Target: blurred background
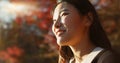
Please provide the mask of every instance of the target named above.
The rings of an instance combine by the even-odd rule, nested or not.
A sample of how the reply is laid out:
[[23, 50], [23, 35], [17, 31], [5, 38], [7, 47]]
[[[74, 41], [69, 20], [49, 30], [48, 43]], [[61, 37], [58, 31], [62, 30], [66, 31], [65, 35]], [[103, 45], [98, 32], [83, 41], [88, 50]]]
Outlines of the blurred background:
[[[58, 57], [58, 45], [56, 44], [56, 40], [51, 30], [52, 20], [52, 11], [56, 4], [56, 0], [0, 0], [0, 63], [40, 63], [57, 63]], [[93, 4], [99, 15], [101, 23], [106, 32], [107, 35], [110, 40], [114, 50], [116, 50], [119, 54], [120, 52], [120, 0], [90, 0], [92, 4]]]

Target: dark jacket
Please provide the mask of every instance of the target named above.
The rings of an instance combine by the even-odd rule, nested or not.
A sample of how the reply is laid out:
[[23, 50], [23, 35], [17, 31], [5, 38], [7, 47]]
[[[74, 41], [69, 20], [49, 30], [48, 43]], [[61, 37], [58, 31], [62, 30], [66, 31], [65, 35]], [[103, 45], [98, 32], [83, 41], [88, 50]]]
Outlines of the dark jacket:
[[102, 51], [96, 56], [92, 62], [93, 63], [120, 63], [120, 59], [119, 55], [114, 52], [108, 50], [104, 50]]

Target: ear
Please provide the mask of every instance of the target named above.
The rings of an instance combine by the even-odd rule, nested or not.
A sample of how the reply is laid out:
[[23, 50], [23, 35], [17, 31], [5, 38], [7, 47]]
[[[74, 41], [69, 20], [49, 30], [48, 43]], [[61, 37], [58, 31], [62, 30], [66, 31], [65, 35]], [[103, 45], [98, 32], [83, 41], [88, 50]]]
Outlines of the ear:
[[93, 20], [93, 15], [90, 11], [85, 17], [85, 24], [86, 26], [90, 26], [92, 24]]

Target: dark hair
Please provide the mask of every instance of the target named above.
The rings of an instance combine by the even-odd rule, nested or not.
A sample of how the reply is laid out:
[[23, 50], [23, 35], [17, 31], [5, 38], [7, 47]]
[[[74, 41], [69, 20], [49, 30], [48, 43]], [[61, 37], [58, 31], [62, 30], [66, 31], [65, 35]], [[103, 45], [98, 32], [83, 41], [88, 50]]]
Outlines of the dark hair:
[[[97, 46], [100, 47], [101, 47], [105, 49], [111, 49], [111, 45], [108, 39], [106, 34], [105, 33], [105, 32], [102, 27], [99, 20], [97, 13], [93, 5], [87, 0], [59, 0], [59, 2], [57, 3], [66, 2], [73, 5], [79, 12], [79, 13], [83, 15], [87, 15], [89, 12], [92, 13], [93, 17], [93, 22], [90, 27], [89, 32], [89, 37], [92, 43]], [[73, 54], [71, 50], [68, 46], [61, 46], [59, 49], [60, 53], [59, 58], [59, 63], [65, 63], [71, 59], [72, 56], [73, 58]]]

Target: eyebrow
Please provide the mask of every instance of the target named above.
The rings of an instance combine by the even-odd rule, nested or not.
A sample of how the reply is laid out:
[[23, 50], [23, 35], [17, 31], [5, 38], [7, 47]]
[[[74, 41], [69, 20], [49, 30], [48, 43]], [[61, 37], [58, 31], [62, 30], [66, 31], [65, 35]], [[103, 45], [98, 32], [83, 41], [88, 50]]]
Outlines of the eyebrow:
[[64, 11], [70, 11], [67, 9], [64, 9], [60, 10], [60, 13]]

